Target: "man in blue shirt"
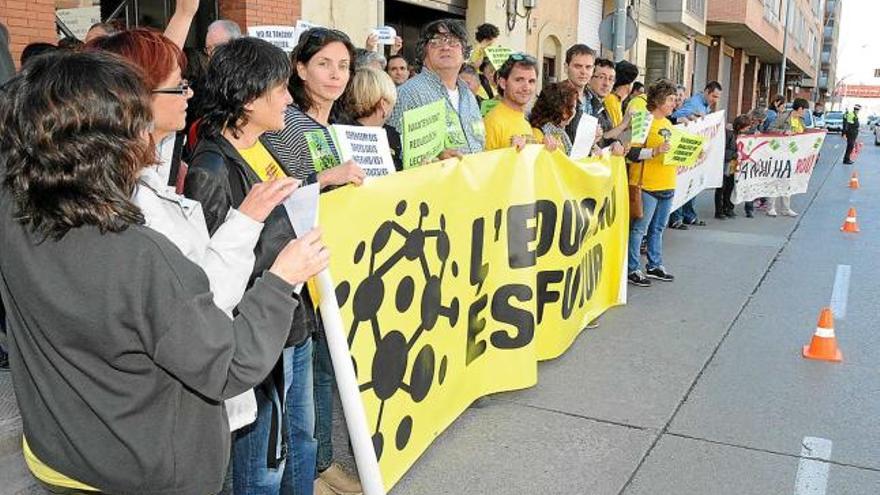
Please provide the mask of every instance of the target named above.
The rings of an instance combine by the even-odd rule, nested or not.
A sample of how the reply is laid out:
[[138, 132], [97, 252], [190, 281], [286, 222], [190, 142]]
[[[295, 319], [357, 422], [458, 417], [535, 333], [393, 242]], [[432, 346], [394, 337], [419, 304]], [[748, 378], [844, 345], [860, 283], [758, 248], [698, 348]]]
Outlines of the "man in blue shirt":
[[[717, 81], [710, 81], [705, 87], [704, 91], [687, 99], [681, 107], [672, 114], [672, 118], [677, 122], [681, 119], [702, 117], [711, 113], [713, 108], [716, 107], [722, 96], [723, 88]], [[670, 215], [669, 226], [674, 229], [687, 230], [687, 225], [706, 225], [703, 221], [699, 219], [694, 207], [696, 196]]]

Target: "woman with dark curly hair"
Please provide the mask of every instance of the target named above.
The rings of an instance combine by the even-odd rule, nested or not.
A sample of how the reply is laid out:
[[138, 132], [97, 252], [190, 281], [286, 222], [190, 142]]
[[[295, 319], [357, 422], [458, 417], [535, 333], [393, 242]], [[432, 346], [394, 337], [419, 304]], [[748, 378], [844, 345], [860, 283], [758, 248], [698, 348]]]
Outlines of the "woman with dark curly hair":
[[570, 81], [548, 84], [539, 95], [532, 109], [529, 119], [531, 126], [538, 131], [538, 140], [543, 140], [545, 136], [551, 136], [555, 141], [563, 146], [564, 151], [567, 155], [571, 152], [572, 143], [565, 131], [565, 127], [570, 123], [576, 112], [576, 107], [578, 103], [578, 91]]
[[221, 488], [229, 453], [229, 427], [221, 401], [252, 388], [269, 372], [290, 329], [295, 303], [292, 290], [327, 264], [313, 261], [322, 249], [319, 243], [300, 242], [288, 246], [243, 297], [234, 320], [215, 306], [206, 275], [162, 235], [144, 226], [144, 217], [131, 199], [140, 170], [155, 158], [148, 132], [152, 122], [150, 95], [135, 67], [112, 54], [59, 52], [35, 59], [5, 87], [0, 103], [0, 167], [5, 173], [0, 192], [0, 239], [4, 240], [0, 268], [0, 293], [8, 311], [11, 364], [24, 429], [23, 454], [32, 473], [53, 493], [97, 492], [178, 495], [217, 493]]

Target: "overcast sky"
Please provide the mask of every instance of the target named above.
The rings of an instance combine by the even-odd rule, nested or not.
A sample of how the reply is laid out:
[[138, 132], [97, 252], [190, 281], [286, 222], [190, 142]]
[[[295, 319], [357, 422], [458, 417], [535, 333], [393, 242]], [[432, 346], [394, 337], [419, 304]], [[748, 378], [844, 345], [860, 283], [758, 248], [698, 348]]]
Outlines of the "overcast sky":
[[880, 0], [842, 0], [842, 16], [838, 51], [837, 80], [844, 78], [846, 83], [859, 84], [880, 84], [880, 78], [874, 78], [874, 69], [880, 69], [880, 26]]

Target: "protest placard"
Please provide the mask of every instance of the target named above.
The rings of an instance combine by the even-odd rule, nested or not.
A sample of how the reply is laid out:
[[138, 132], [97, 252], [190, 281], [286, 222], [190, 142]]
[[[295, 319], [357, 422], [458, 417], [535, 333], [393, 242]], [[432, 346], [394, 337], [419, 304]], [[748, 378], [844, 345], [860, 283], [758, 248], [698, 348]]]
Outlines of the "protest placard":
[[677, 166], [676, 186], [672, 209], [676, 209], [705, 189], [721, 187], [723, 179], [725, 136], [725, 111], [718, 111], [692, 122], [675, 126], [676, 130], [703, 137], [703, 151], [702, 158], [698, 153], [696, 162], [690, 166]]
[[403, 160], [403, 167], [406, 169], [422, 165], [424, 161], [434, 159], [443, 151], [447, 136], [446, 102], [442, 99], [436, 102], [406, 111], [403, 116], [402, 150]]
[[395, 172], [391, 151], [386, 132], [382, 127], [373, 127], [334, 125], [331, 128], [338, 151], [343, 162], [352, 160], [363, 169], [367, 177], [378, 177], [387, 175]]
[[813, 131], [790, 136], [772, 135], [751, 135], [737, 137], [738, 163], [734, 200], [737, 203], [763, 197], [787, 196], [806, 192], [826, 134], [824, 131]]
[[511, 48], [500, 46], [489, 46], [484, 49], [484, 54], [489, 60], [493, 67], [497, 70], [504, 64], [513, 52]]
[[579, 121], [574, 140], [569, 156], [574, 160], [578, 160], [589, 156], [595, 141], [598, 128], [598, 119], [592, 116], [584, 114]]
[[664, 154], [664, 165], [684, 167], [691, 167], [695, 165], [703, 148], [704, 140], [702, 136], [690, 133], [677, 128], [673, 128], [669, 139], [670, 151]]
[[634, 145], [641, 145], [645, 143], [653, 120], [653, 115], [647, 111], [636, 111], [632, 113], [631, 122], [631, 135], [630, 142]]
[[280, 48], [286, 52], [291, 52], [298, 42], [300, 33], [296, 27], [288, 26], [250, 26], [248, 29], [249, 36], [258, 38], [266, 41]]
[[307, 131], [303, 134], [306, 139], [310, 154], [314, 164], [315, 171], [318, 172], [331, 168], [340, 164], [334, 152], [326, 135], [323, 130], [315, 130], [313, 131]]
[[373, 30], [373, 34], [377, 36], [379, 44], [384, 45], [392, 45], [396, 42], [397, 32], [393, 27], [389, 26], [382, 26]]

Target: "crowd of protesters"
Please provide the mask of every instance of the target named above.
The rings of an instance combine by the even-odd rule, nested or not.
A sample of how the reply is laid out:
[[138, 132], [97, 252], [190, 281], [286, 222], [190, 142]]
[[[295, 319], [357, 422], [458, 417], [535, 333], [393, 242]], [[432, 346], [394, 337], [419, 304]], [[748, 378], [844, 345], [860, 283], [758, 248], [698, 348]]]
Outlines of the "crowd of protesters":
[[[8, 33], [0, 24], [0, 231], [3, 241], [0, 291], [16, 392], [24, 422], [24, 456], [33, 474], [51, 493], [217, 494], [358, 494], [359, 481], [333, 461], [332, 423], [334, 374], [320, 318], [303, 283], [327, 266], [330, 256], [319, 231], [295, 232], [281, 202], [302, 185], [317, 184], [321, 190], [364, 182], [365, 172], [356, 162], [341, 160], [329, 127], [335, 123], [386, 129], [396, 169], [401, 170], [403, 113], [441, 100], [446, 106], [448, 141], [435, 160], [539, 142], [552, 152], [570, 153], [585, 115], [598, 120], [592, 151], [626, 157], [630, 184], [637, 186], [641, 213], [630, 222], [627, 280], [638, 287], [675, 279], [663, 264], [663, 230], [701, 224], [692, 201], [672, 212], [677, 169], [663, 164], [671, 126], [707, 115], [716, 109], [725, 89], [715, 81], [688, 99], [684, 87], [666, 79], [641, 83], [636, 65], [600, 58], [588, 45], [572, 45], [565, 53], [566, 80], [538, 88], [539, 62], [531, 55], [515, 52], [498, 68], [484, 54], [501, 33], [489, 23], [478, 27], [474, 47], [461, 21], [441, 19], [424, 26], [416, 46], [417, 61], [403, 57], [399, 38], [385, 58], [372, 35], [360, 49], [341, 31], [319, 27], [305, 31], [290, 55], [264, 40], [243, 36], [237, 24], [221, 19], [208, 28], [204, 51], [183, 48], [199, 0], [181, 0], [165, 32], [95, 24], [84, 39], [29, 45], [22, 54], [17, 75], [8, 50]], [[796, 98], [788, 111], [782, 98], [735, 118], [726, 138], [724, 184], [715, 193], [715, 218], [736, 217], [731, 199], [737, 164], [735, 135], [759, 132], [803, 133], [808, 101]], [[631, 118], [639, 110], [654, 115], [645, 143], [629, 143]], [[776, 197], [745, 204], [746, 217], [759, 205], [776, 217]], [[789, 197], [781, 197], [782, 214], [794, 216]]]

